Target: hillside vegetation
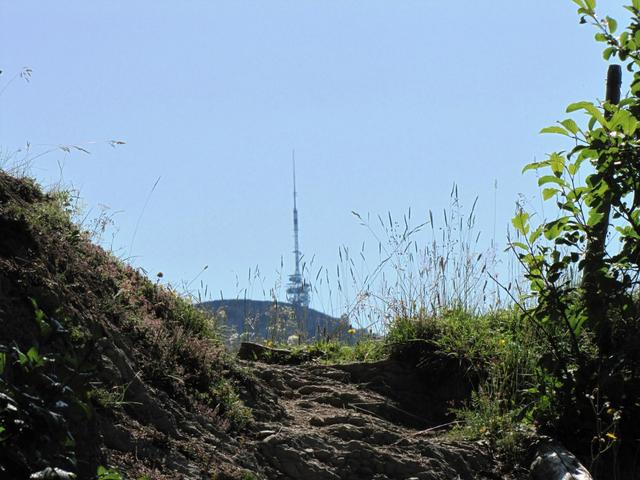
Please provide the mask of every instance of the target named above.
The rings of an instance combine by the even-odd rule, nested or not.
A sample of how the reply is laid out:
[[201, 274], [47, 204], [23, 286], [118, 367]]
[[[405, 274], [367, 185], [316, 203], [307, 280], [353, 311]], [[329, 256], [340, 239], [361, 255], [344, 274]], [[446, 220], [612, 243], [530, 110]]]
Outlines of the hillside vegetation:
[[[31, 180], [14, 178], [0, 171], [0, 387], [0, 475], [4, 478], [27, 478], [34, 473], [51, 466], [88, 478], [94, 477], [100, 464], [120, 468], [134, 476], [148, 474], [155, 478], [176, 478], [171, 472], [194, 473], [193, 468], [224, 471], [222, 452], [206, 442], [206, 431], [225, 432], [240, 428], [250, 419], [250, 412], [238, 398], [233, 385], [243, 377], [227, 359], [218, 339], [215, 319], [174, 293], [151, 282], [144, 275], [99, 248], [69, 219], [69, 196], [63, 192], [43, 193]], [[191, 430], [203, 431], [202, 437], [183, 434]]]

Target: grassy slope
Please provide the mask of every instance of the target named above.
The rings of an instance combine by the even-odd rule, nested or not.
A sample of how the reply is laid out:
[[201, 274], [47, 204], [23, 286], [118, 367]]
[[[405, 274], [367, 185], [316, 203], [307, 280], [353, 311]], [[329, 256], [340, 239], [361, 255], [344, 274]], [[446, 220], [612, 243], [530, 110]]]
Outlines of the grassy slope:
[[[225, 355], [217, 338], [215, 320], [172, 292], [158, 286], [93, 243], [70, 219], [66, 194], [44, 194], [32, 180], [14, 178], [0, 171], [0, 358], [0, 475], [4, 478], [27, 478], [32, 473], [51, 465], [78, 474], [80, 478], [93, 478], [99, 465], [113, 465], [132, 475], [153, 474], [159, 467], [169, 475], [183, 467], [162, 466], [162, 460], [154, 452], [179, 448], [182, 452], [177, 458], [197, 457], [198, 442], [179, 444], [177, 431], [189, 414], [197, 414], [200, 422], [213, 432], [240, 428], [250, 415], [235, 393], [233, 379], [243, 379]], [[126, 449], [135, 444], [148, 450], [134, 458]], [[202, 464], [201, 471], [215, 473], [213, 468]]]

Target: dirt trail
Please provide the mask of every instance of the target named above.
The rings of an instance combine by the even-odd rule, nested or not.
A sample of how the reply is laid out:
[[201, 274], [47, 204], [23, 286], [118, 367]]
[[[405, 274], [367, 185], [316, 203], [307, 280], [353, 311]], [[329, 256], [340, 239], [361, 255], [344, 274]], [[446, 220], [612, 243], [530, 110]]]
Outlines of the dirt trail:
[[[259, 460], [264, 474], [270, 479], [346, 480], [367, 479], [484, 479], [507, 478], [499, 473], [499, 464], [477, 444], [447, 441], [439, 437], [441, 430], [428, 427], [441, 420], [441, 413], [428, 419], [428, 409], [417, 400], [421, 396], [426, 402], [430, 388], [422, 388], [414, 372], [394, 360], [375, 363], [334, 366], [311, 364], [297, 366], [269, 365], [257, 362], [244, 364], [257, 376], [264, 388], [259, 404], [253, 405], [257, 421], [249, 446]], [[416, 398], [403, 403], [400, 399], [412, 389]], [[441, 384], [431, 387], [431, 394], [438, 394]]]

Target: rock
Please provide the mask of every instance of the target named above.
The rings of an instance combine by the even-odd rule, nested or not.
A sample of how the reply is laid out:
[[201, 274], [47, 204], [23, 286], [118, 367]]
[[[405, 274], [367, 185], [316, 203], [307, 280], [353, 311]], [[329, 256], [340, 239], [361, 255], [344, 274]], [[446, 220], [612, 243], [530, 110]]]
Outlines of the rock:
[[291, 350], [272, 348], [257, 343], [249, 342], [242, 342], [237, 355], [239, 359], [251, 361], [258, 361], [267, 363], [290, 364], [293, 360], [293, 356]]
[[126, 430], [108, 421], [102, 421], [101, 428], [105, 447], [117, 450], [121, 452], [127, 452], [132, 451], [134, 447], [134, 443], [130, 433]]
[[[280, 397], [279, 403], [285, 411], [286, 421], [261, 421], [253, 436], [262, 475], [267, 479], [292, 480], [302, 479], [389, 480], [404, 479], [431, 480], [503, 478], [499, 465], [488, 449], [466, 442], [446, 442], [436, 435], [426, 438], [422, 435], [416, 435], [426, 422], [412, 411], [406, 411], [398, 406], [394, 398], [371, 388], [368, 383], [360, 383], [349, 373], [335, 367], [314, 365], [286, 366], [253, 362], [251, 366], [257, 378], [265, 379], [267, 389], [282, 389], [295, 391], [295, 398]], [[357, 377], [369, 378], [384, 377], [389, 364], [388, 363], [359, 365]]]
[[274, 430], [262, 430], [256, 433], [256, 437], [259, 439], [265, 439], [276, 433], [276, 431]]
[[31, 480], [73, 480], [77, 478], [75, 474], [56, 467], [48, 467], [40, 471], [31, 474], [29, 478]]
[[593, 480], [593, 478], [585, 467], [579, 462], [575, 456], [560, 444], [553, 442], [546, 442], [539, 446], [536, 453], [530, 469], [531, 471], [530, 475], [532, 480]]
[[312, 360], [315, 356], [307, 352], [294, 352], [290, 350], [269, 347], [261, 344], [250, 342], [242, 342], [237, 355], [239, 359], [251, 361], [257, 361], [271, 364], [294, 365], [298, 365], [304, 362]]

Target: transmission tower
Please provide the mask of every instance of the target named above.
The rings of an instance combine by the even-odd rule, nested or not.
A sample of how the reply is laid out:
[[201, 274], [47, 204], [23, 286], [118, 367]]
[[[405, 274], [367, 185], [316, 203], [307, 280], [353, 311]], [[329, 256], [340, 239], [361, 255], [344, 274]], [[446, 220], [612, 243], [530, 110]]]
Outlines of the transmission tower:
[[293, 211], [294, 243], [295, 269], [293, 274], [289, 275], [289, 283], [286, 292], [288, 302], [299, 308], [308, 308], [310, 301], [310, 292], [311, 286], [303, 277], [301, 271], [301, 254], [299, 246], [299, 228], [298, 223], [297, 200], [295, 165], [295, 152], [292, 153], [293, 169]]

